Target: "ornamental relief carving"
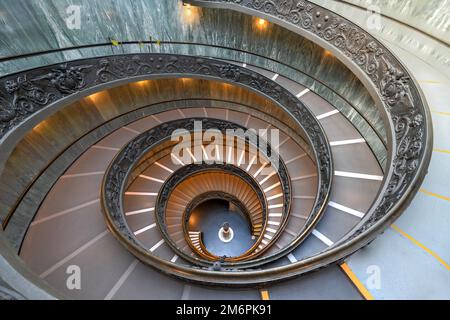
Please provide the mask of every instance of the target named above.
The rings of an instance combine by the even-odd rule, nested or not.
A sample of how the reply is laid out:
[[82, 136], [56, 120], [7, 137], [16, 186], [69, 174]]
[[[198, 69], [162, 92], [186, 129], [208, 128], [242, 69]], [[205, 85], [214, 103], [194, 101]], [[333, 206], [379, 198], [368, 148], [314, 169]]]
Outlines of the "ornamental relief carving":
[[[391, 118], [395, 129], [394, 135], [397, 148], [394, 152], [392, 165], [394, 170], [391, 180], [387, 182], [388, 187], [379, 205], [364, 227], [355, 234], [363, 232], [387, 213], [404, 194], [407, 188], [416, 175], [416, 171], [425, 154], [426, 126], [424, 119], [424, 106], [416, 89], [407, 72], [396, 58], [374, 38], [358, 26], [326, 9], [306, 1], [300, 0], [203, 0], [207, 2], [223, 2], [232, 3], [271, 15], [302, 28], [326, 41], [336, 48], [355, 63], [373, 82], [385, 107]], [[302, 115], [296, 112], [297, 118]], [[314, 130], [309, 126], [308, 131]]]
[[[309, 31], [330, 43], [341, 51], [365, 71], [377, 86], [381, 94], [387, 93], [393, 95], [404, 87], [408, 87], [409, 79], [399, 64], [396, 68], [396, 62], [376, 40], [363, 30], [352, 23], [337, 15], [325, 9], [312, 4], [308, 1], [290, 0], [242, 0], [232, 2], [275, 16]], [[394, 88], [391, 83], [382, 80], [387, 71], [397, 78], [396, 81], [401, 82], [403, 86]], [[407, 89], [403, 92], [412, 100], [412, 95]], [[220, 1], [214, 0], [210, 2], [222, 2]], [[386, 56], [390, 56], [388, 60]]]
[[36, 83], [40, 79], [28, 79], [27, 75], [24, 74], [12, 79], [6, 80], [3, 85], [5, 94], [0, 93], [0, 136], [2, 136], [12, 127], [19, 123], [30, 115], [44, 107], [51, 102], [55, 101], [56, 97], [54, 94], [48, 92], [41, 86]]
[[[134, 167], [148, 151], [166, 138], [171, 136], [172, 132], [178, 128], [182, 127], [189, 131], [194, 131], [194, 121], [202, 121], [203, 130], [217, 129], [224, 133], [228, 130], [245, 129], [239, 125], [227, 121], [215, 119], [190, 118], [186, 119], [176, 120], [162, 124], [148, 131], [141, 134], [128, 143], [117, 155], [106, 174], [103, 185], [103, 201], [105, 212], [116, 229], [132, 243], [137, 246], [141, 246], [127, 227], [123, 213], [122, 198], [128, 178]], [[247, 172], [236, 166], [227, 164], [208, 164], [204, 163], [187, 165], [175, 171], [164, 183], [158, 195], [155, 213], [161, 232], [169, 245], [182, 256], [184, 255], [172, 241], [165, 225], [165, 210], [169, 198], [176, 185], [191, 175], [203, 170], [218, 169], [235, 174], [245, 180], [255, 191], [262, 205], [264, 220], [267, 212], [264, 194], [257, 183]], [[291, 200], [291, 190], [290, 179], [284, 161], [280, 159], [278, 173], [282, 186], [284, 198], [283, 212], [289, 213]], [[321, 180], [318, 198], [310, 215], [307, 225], [321, 212], [320, 208], [323, 204], [329, 191], [330, 176], [324, 175]], [[186, 256], [186, 260], [191, 261], [190, 257]], [[322, 151], [326, 153], [326, 145]], [[269, 144], [267, 150], [271, 149]], [[192, 261], [194, 264], [199, 261]]]
[[[86, 89], [108, 82], [137, 76], [171, 74], [188, 74], [209, 76], [231, 82], [235, 82], [252, 88], [273, 99], [290, 111], [304, 129], [315, 150], [319, 167], [330, 167], [326, 172], [331, 172], [330, 152], [326, 143], [325, 135], [320, 128], [317, 121], [310, 111], [294, 96], [274, 82], [252, 71], [225, 62], [189, 56], [166, 54], [135, 54], [88, 59], [36, 69], [0, 79], [0, 138], [36, 112], [59, 100]], [[151, 144], [151, 136], [145, 141], [136, 141], [134, 146], [127, 150], [125, 158], [131, 161], [142, 144]], [[323, 182], [330, 187], [330, 176], [323, 176]], [[112, 182], [119, 181], [121, 177], [117, 176]], [[167, 127], [164, 130], [171, 130], [176, 129]], [[117, 190], [108, 190], [109, 193]]]
[[[0, 139], [34, 113], [57, 101], [82, 90], [115, 80], [152, 74], [194, 74], [210, 76], [224, 80], [239, 83], [253, 88], [277, 101], [293, 114], [307, 134], [318, 160], [318, 167], [325, 180], [327, 175], [331, 174], [331, 156], [322, 146], [327, 144], [326, 139], [313, 115], [292, 95], [288, 93], [274, 82], [247, 69], [226, 63], [204, 58], [164, 54], [136, 54], [130, 55], [96, 58], [70, 62], [57, 66], [50, 66], [5, 77], [0, 80]], [[269, 14], [294, 24], [320, 37], [338, 49], [362, 69], [374, 84], [394, 125], [397, 148], [394, 152], [392, 165], [394, 172], [382, 201], [368, 224], [370, 226], [386, 213], [403, 196], [405, 191], [417, 174], [416, 169], [424, 157], [425, 143], [427, 137], [424, 108], [420, 96], [406, 71], [396, 59], [382, 45], [366, 32], [350, 22], [327, 10], [314, 5], [307, 1], [272, 0], [214, 0], [213, 2], [230, 2]]]

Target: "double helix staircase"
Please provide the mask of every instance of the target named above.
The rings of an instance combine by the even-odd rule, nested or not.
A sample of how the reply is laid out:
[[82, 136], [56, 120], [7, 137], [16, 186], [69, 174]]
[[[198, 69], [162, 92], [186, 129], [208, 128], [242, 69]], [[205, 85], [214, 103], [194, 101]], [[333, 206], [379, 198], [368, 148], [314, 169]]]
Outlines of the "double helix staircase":
[[[423, 179], [431, 145], [422, 142], [430, 137], [428, 116], [413, 82], [408, 82], [396, 60], [387, 54], [383, 57], [387, 72], [381, 82], [379, 70], [351, 65], [380, 87], [369, 87], [377, 104], [387, 118], [387, 142], [374, 127], [377, 137], [368, 136], [353, 115], [344, 113], [313, 90], [288, 75], [267, 70], [247, 62], [172, 54], [140, 54], [72, 62], [68, 65], [79, 80], [86, 65], [98, 62], [98, 66], [77, 89], [55, 87], [61, 96], [54, 94], [44, 103], [52, 103], [92, 85], [92, 92], [104, 89], [84, 99], [106, 116], [110, 109], [126, 110], [126, 105], [135, 98], [151, 101], [150, 88], [159, 86], [159, 78], [175, 78], [196, 94], [190, 96], [174, 85], [172, 101], [164, 91], [160, 102], [109, 119], [85, 136], [92, 138], [67, 166], [35, 208], [36, 213], [28, 227], [24, 218], [25, 233], [19, 244], [19, 255], [25, 264], [47, 284], [67, 297], [96, 299], [159, 298], [167, 299], [258, 298], [261, 288], [274, 293], [275, 297], [304, 298], [323, 297], [362, 298], [338, 266], [343, 260], [372, 241], [400, 213], [418, 187], [414, 182]], [[253, 243], [243, 255], [220, 257], [212, 253], [203, 239], [204, 234], [217, 231], [192, 228], [189, 223], [192, 210], [205, 199], [225, 199], [238, 205], [247, 220]], [[174, 153], [168, 139], [172, 129], [191, 128], [196, 120], [208, 125], [257, 130], [259, 139], [269, 139], [269, 131], [276, 131], [280, 137], [274, 146], [281, 166], [274, 165], [268, 154], [261, 156], [260, 145], [250, 149], [251, 142], [229, 147], [222, 139], [211, 154], [207, 152], [208, 144], [200, 141], [202, 162], [192, 146], [184, 146], [184, 157]], [[263, 17], [294, 24], [303, 16], [325, 19], [321, 24], [295, 26], [320, 38], [343, 50], [339, 36], [318, 30], [331, 19], [320, 8], [312, 16], [313, 6], [302, 8], [299, 13], [288, 15], [276, 5], [261, 6], [237, 1], [229, 5], [237, 11], [245, 4]], [[75, 265], [83, 274], [82, 289], [73, 292], [67, 285], [67, 271]], [[209, 87], [223, 90], [213, 98], [203, 97], [199, 86], [215, 81], [223, 84]], [[227, 1], [190, 1], [202, 5], [223, 7]], [[370, 49], [365, 59], [354, 55], [352, 63], [361, 64], [373, 57]], [[242, 99], [231, 107], [229, 91]], [[373, 138], [386, 148], [380, 151], [372, 148]], [[125, 84], [126, 91], [109, 86], [114, 83]], [[49, 77], [35, 75], [36, 83]], [[114, 98], [105, 103], [102, 95]], [[84, 62], [83, 67], [71, 65]], [[62, 152], [56, 159], [65, 158]], [[349, 49], [341, 55], [349, 55]]]

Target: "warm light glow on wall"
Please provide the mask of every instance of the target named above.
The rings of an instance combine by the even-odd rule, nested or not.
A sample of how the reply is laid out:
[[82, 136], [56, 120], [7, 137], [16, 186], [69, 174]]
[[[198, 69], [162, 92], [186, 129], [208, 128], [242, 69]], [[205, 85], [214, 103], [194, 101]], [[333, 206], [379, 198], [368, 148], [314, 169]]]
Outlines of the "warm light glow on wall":
[[227, 83], [222, 83], [222, 87], [223, 86], [225, 90], [231, 88], [231, 84]]
[[191, 82], [192, 80], [192, 78], [180, 78], [181, 81], [185, 84], [187, 84]]
[[333, 55], [330, 51], [326, 50], [324, 52], [324, 56], [327, 57], [332, 57]]
[[135, 82], [136, 85], [140, 87], [145, 87], [149, 85], [149, 81], [147, 80], [143, 80], [141, 81]]
[[201, 10], [197, 7], [194, 7], [189, 4], [184, 4], [183, 2], [181, 9], [181, 16], [182, 22], [191, 25], [199, 21], [199, 10]]
[[265, 30], [267, 28], [268, 22], [265, 20], [261, 18], [256, 18], [256, 27], [261, 30]]
[[87, 98], [91, 100], [94, 104], [95, 103], [101, 98], [102, 94], [102, 92], [98, 92], [88, 96]]
[[34, 131], [38, 132], [38, 133], [43, 131], [44, 130], [46, 125], [46, 121], [45, 120], [41, 122], [34, 127], [33, 130]]

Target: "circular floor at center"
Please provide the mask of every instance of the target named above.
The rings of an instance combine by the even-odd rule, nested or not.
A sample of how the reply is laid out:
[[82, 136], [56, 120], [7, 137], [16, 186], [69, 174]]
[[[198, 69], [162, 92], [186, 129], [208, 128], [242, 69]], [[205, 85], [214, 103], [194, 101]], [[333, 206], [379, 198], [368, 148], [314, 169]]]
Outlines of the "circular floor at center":
[[[201, 231], [203, 234], [203, 242], [208, 251], [214, 255], [221, 256], [225, 255], [229, 257], [238, 256], [246, 252], [255, 242], [252, 236], [248, 220], [244, 216], [241, 212], [235, 211], [229, 209], [229, 202], [224, 200], [214, 199], [205, 202], [196, 207], [192, 212], [189, 221], [189, 229], [193, 231]], [[223, 242], [219, 237], [218, 233], [225, 222], [228, 222], [234, 233], [232, 240], [228, 242]]]

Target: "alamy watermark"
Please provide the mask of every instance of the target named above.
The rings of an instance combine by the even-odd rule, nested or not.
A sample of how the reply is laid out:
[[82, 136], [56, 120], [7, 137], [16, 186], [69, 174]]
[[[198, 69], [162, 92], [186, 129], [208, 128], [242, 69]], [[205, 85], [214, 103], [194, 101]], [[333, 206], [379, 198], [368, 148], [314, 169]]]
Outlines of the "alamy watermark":
[[366, 278], [366, 285], [368, 289], [373, 290], [377, 290], [381, 289], [381, 268], [377, 265], [369, 265], [366, 270], [366, 274], [370, 275]]
[[66, 8], [66, 12], [67, 16], [65, 19], [66, 25], [68, 29], [73, 30], [80, 30], [81, 28], [81, 6], [77, 5], [71, 5]]
[[66, 285], [67, 289], [72, 290], [81, 290], [81, 268], [77, 265], [69, 265], [66, 270], [66, 274], [70, 275], [66, 278]]
[[369, 16], [366, 21], [366, 26], [368, 30], [376, 31], [380, 31], [382, 27], [381, 22], [381, 9], [379, 6], [372, 4], [372, 0], [368, 0], [369, 5], [367, 8], [367, 10], [369, 14]]

